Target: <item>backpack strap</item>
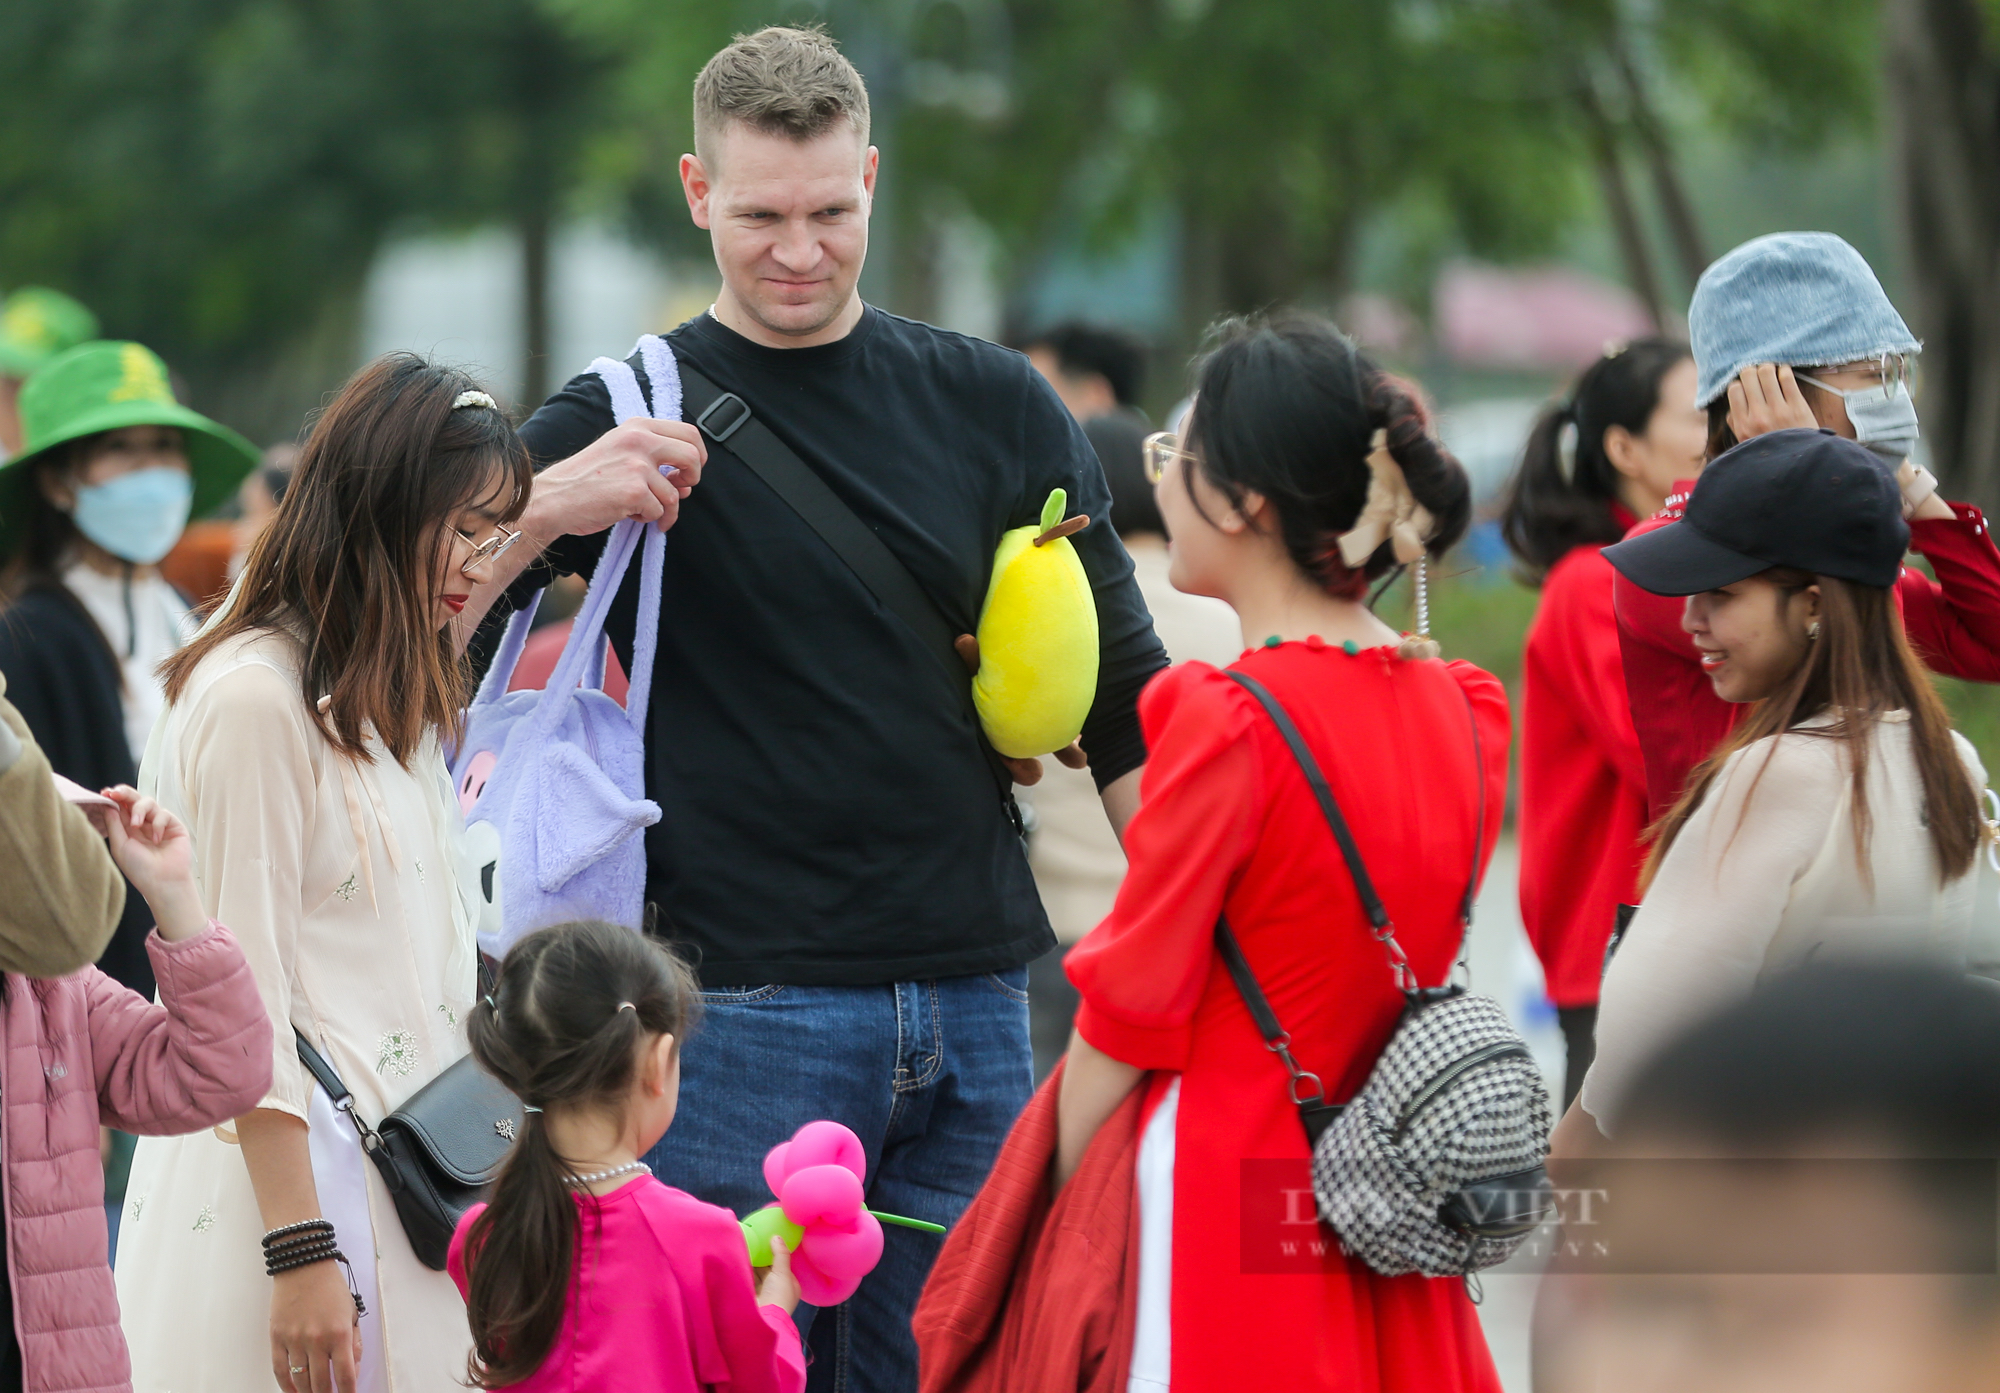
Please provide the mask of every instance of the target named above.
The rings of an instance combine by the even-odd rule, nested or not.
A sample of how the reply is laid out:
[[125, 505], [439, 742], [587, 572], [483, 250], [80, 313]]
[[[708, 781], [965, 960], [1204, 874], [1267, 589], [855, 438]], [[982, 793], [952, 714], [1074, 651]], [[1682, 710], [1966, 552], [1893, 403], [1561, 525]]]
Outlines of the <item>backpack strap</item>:
[[[1455, 988], [1422, 989], [1394, 935], [1394, 926], [1368, 872], [1349, 825], [1315, 757], [1281, 703], [1258, 680], [1231, 668], [1222, 673], [1250, 693], [1273, 721], [1309, 785], [1347, 865], [1375, 940], [1383, 944], [1396, 985], [1413, 1007], [1436, 995], [1449, 995]], [[1290, 1098], [1297, 1106], [1311, 1145], [1341, 1112], [1343, 1106], [1327, 1103], [1319, 1076], [1303, 1069], [1290, 1052], [1290, 1037], [1277, 1018], [1225, 917], [1219, 915], [1214, 934], [1216, 947], [1264, 1041], [1288, 1071]], [[1482, 857], [1486, 798], [1483, 746], [1475, 713], [1462, 689], [1471, 723], [1478, 798], [1471, 873], [1460, 903], [1462, 929], [1459, 962], [1464, 960]]]
[[[1239, 671], [1225, 668], [1223, 674], [1253, 695], [1277, 728], [1310, 787], [1348, 867], [1374, 937], [1383, 945], [1399, 989], [1414, 1000], [1422, 990], [1394, 933], [1394, 925], [1366, 867], [1350, 827], [1318, 763], [1287, 711], [1271, 692], [1257, 680]], [[1470, 699], [1461, 686], [1471, 729], [1477, 808], [1470, 868], [1460, 903], [1461, 939], [1458, 961], [1464, 961], [1482, 861], [1486, 796], [1483, 743]]]

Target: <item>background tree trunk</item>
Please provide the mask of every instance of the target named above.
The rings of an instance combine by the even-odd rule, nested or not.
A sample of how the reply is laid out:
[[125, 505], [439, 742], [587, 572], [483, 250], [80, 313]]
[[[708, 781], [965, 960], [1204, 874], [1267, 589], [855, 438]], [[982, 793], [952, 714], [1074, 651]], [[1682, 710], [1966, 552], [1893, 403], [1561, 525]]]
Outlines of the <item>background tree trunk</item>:
[[1627, 99], [1630, 116], [1652, 178], [1655, 194], [1689, 291], [1709, 262], [1707, 249], [1690, 196], [1681, 177], [1667, 130], [1656, 110], [1644, 79], [1622, 42], [1617, 46], [1616, 61]]
[[1623, 167], [1619, 133], [1586, 76], [1578, 80], [1577, 97], [1606, 206], [1631, 288], [1638, 295], [1657, 331], [1666, 326], [1663, 295], [1638, 212]]
[[539, 407], [551, 395], [552, 312], [550, 286], [552, 253], [553, 215], [547, 202], [536, 198], [523, 212], [518, 223], [521, 245], [523, 354], [521, 410], [525, 416]]
[[2000, 64], [1978, 0], [1888, 0], [1886, 7], [1888, 116], [1897, 211], [1907, 256], [1915, 332], [1924, 339], [1922, 425], [1936, 470], [1955, 495], [1970, 498], [1990, 510], [2000, 506]]

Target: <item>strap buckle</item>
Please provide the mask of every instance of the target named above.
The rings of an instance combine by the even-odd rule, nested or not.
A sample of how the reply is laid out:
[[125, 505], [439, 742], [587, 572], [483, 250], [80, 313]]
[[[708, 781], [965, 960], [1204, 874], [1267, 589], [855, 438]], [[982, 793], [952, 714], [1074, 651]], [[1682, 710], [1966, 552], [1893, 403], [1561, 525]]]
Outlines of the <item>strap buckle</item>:
[[[1292, 1103], [1299, 1106], [1325, 1102], [1323, 1083], [1316, 1074], [1302, 1069], [1290, 1051], [1291, 1038], [1288, 1032], [1280, 1031], [1278, 1035], [1265, 1041], [1266, 1048], [1276, 1054], [1289, 1075], [1288, 1092]], [[1311, 1090], [1310, 1094], [1302, 1094], [1302, 1090], [1309, 1082]]]
[[719, 444], [724, 443], [752, 418], [752, 411], [744, 400], [733, 393], [725, 392], [714, 400], [696, 419], [697, 428]]

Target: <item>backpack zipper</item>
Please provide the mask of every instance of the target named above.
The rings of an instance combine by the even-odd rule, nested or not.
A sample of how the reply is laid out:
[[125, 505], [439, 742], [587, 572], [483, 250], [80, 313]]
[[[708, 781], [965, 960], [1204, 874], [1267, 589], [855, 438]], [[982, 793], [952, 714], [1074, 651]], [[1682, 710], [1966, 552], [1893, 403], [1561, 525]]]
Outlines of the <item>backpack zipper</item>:
[[1518, 1056], [1532, 1058], [1530, 1051], [1521, 1043], [1501, 1042], [1481, 1048], [1462, 1058], [1436, 1076], [1405, 1106], [1392, 1133], [1392, 1142], [1399, 1142], [1422, 1110], [1437, 1098], [1447, 1087], [1473, 1068], [1501, 1059]]

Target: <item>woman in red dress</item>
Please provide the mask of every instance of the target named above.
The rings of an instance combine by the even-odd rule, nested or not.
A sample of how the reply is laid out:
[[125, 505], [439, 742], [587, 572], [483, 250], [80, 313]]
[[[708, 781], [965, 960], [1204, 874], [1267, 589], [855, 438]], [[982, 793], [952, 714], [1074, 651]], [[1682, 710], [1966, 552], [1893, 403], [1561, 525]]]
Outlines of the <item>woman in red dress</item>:
[[1645, 762], [1627, 698], [1614, 598], [1615, 572], [1599, 553], [1657, 510], [1676, 482], [1699, 472], [1706, 443], [1706, 420], [1694, 404], [1696, 372], [1686, 344], [1653, 337], [1613, 348], [1581, 375], [1565, 400], [1549, 408], [1531, 433], [1502, 518], [1503, 533], [1525, 578], [1543, 593], [1527, 635], [1521, 688], [1520, 905], [1525, 930], [1543, 969], [1547, 994], [1557, 1009], [1567, 1048], [1565, 1106], [1590, 1066], [1600, 978], [1619, 904], [1635, 903], [1646, 816]]
[[[1247, 692], [1209, 665], [1192, 661], [1161, 675], [1141, 698], [1149, 754], [1141, 809], [1126, 832], [1130, 867], [1112, 914], [1069, 955], [1068, 972], [1083, 997], [1058, 1104], [1057, 1183], [1067, 1180], [1101, 1124], [1150, 1070], [1148, 1119], [1139, 1153], [1140, 1254], [1131, 1393], [1231, 1393], [1279, 1386], [1291, 1393], [1435, 1393], [1500, 1387], [1474, 1310], [1459, 1280], [1380, 1276], [1342, 1255], [1313, 1216], [1307, 1141], [1286, 1081], [1214, 950], [1215, 920], [1224, 911], [1291, 1040], [1294, 1054], [1342, 1102], [1363, 1084], [1403, 1005], [1332, 837], [1281, 737]], [[1431, 438], [1420, 406], [1324, 321], [1294, 318], [1233, 325], [1203, 367], [1186, 444], [1155, 442], [1159, 502], [1172, 537], [1175, 588], [1225, 599], [1239, 614], [1249, 649], [1234, 667], [1262, 681], [1288, 709], [1326, 772], [1421, 982], [1442, 983], [1458, 953], [1466, 872], [1494, 842], [1504, 797], [1509, 722], [1502, 685], [1476, 667], [1400, 655], [1399, 636], [1365, 607], [1368, 582], [1424, 549], [1442, 553], [1465, 529], [1470, 495], [1463, 471]]]

